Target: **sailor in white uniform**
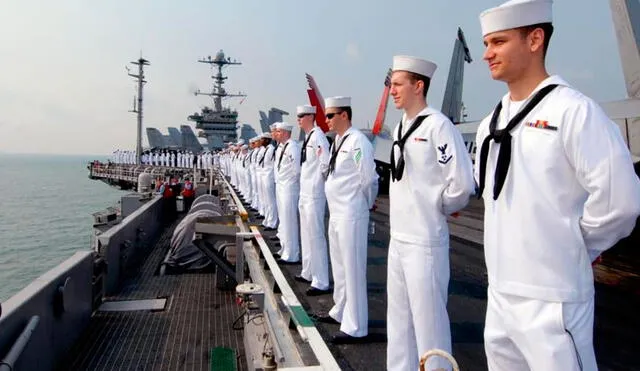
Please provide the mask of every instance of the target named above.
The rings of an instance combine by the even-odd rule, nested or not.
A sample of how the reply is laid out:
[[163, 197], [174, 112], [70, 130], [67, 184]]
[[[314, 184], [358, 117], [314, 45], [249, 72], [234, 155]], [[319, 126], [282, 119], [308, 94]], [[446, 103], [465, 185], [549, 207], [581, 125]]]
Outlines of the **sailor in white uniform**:
[[266, 231], [270, 231], [275, 230], [278, 225], [278, 213], [276, 199], [276, 187], [274, 174], [276, 153], [276, 146], [271, 144], [271, 139], [275, 139], [277, 136], [277, 131], [274, 124], [270, 125], [271, 133], [265, 133], [264, 145], [266, 146], [266, 150], [264, 160], [260, 166], [263, 172], [263, 184], [264, 214], [265, 218], [262, 223]]
[[316, 110], [314, 106], [304, 105], [296, 107], [297, 119], [301, 130], [305, 132], [305, 138], [302, 144], [301, 155], [300, 199], [299, 203], [300, 225], [304, 227], [300, 229], [302, 260], [302, 269], [299, 275], [294, 278], [299, 281], [310, 283], [310, 288], [306, 291], [307, 295], [315, 296], [328, 293], [329, 286], [328, 261], [328, 251], [325, 233], [325, 221], [326, 199], [324, 185], [325, 180], [323, 170], [328, 168], [329, 160], [329, 144], [322, 129], [314, 125]]
[[258, 212], [258, 219], [264, 219], [265, 213], [265, 206], [266, 204], [264, 186], [265, 176], [265, 172], [264, 163], [266, 159], [266, 153], [268, 149], [268, 144], [270, 143], [271, 137], [270, 133], [262, 133], [258, 138], [258, 152], [255, 165], [256, 183], [257, 190], [259, 199]]
[[257, 183], [256, 165], [258, 161], [258, 155], [261, 147], [260, 144], [260, 137], [256, 137], [252, 138], [253, 144], [253, 149], [251, 153], [250, 164], [250, 178], [251, 182], [252, 196], [251, 207], [253, 211], [257, 211], [260, 205], [259, 204], [260, 200]]
[[255, 142], [253, 138], [248, 140], [249, 145], [247, 155], [243, 163], [244, 167], [246, 183], [246, 190], [245, 199], [249, 206], [254, 202], [254, 196], [252, 184], [252, 177], [253, 175], [251, 169], [251, 163], [253, 155], [255, 148]]
[[485, 347], [489, 370], [598, 370], [593, 347], [594, 295], [592, 263], [599, 255], [631, 232], [640, 213], [640, 183], [634, 172], [630, 155], [617, 127], [594, 101], [580, 93], [558, 76], [548, 76], [545, 66], [545, 55], [552, 29], [552, 1], [520, 1], [511, 1], [481, 13], [480, 20], [486, 49], [484, 55], [493, 79], [506, 82], [509, 90], [489, 116], [483, 120], [477, 132], [476, 177], [485, 204], [484, 247], [489, 283], [485, 333]]
[[238, 174], [240, 185], [239, 184], [240, 191], [245, 202], [247, 202], [250, 196], [250, 188], [248, 182], [249, 175], [248, 174], [247, 164], [249, 156], [249, 148], [247, 144], [241, 145], [241, 154], [239, 158], [238, 170]]
[[365, 341], [364, 337], [368, 334], [368, 310], [366, 281], [369, 210], [373, 207], [378, 189], [378, 177], [375, 168], [372, 146], [368, 138], [351, 124], [352, 113], [350, 97], [332, 97], [325, 100], [326, 117], [328, 121], [329, 128], [337, 134], [330, 151], [331, 155], [328, 168], [325, 189], [330, 215], [328, 233], [332, 271], [334, 280], [334, 305], [329, 312], [329, 317], [317, 316], [320, 322], [340, 322], [340, 332], [332, 337], [332, 343], [349, 343]]
[[241, 160], [242, 150], [242, 145], [244, 145], [244, 139], [240, 139], [236, 144], [234, 148], [235, 148], [234, 154], [232, 158], [231, 170], [232, 172], [232, 184], [240, 191], [241, 181], [240, 172], [239, 168]]
[[[427, 105], [426, 96], [432, 76], [437, 67], [433, 62], [409, 56], [394, 56], [393, 63], [390, 93], [397, 108], [403, 109], [404, 113], [393, 134], [394, 142], [391, 155], [391, 179], [389, 191], [390, 211], [390, 236], [387, 278], [388, 308], [387, 315], [387, 370], [417, 370], [420, 356], [426, 351], [436, 348], [451, 352], [451, 334], [447, 309], [448, 287], [450, 274], [449, 261], [449, 236], [447, 216], [465, 207], [475, 188], [472, 165], [462, 136], [449, 119], [439, 111]], [[426, 369], [443, 368], [450, 366], [446, 360], [437, 358], [429, 361]]]
[[252, 208], [258, 212], [258, 217], [264, 214], [260, 212], [262, 209], [261, 203], [262, 197], [261, 190], [259, 186], [259, 174], [258, 163], [260, 160], [262, 155], [266, 149], [262, 145], [262, 137], [257, 135], [254, 139], [254, 148], [251, 165], [252, 177], [252, 184], [254, 197], [253, 200]]
[[279, 253], [280, 257], [279, 262], [284, 263], [298, 263], [300, 258], [298, 206], [300, 187], [300, 144], [291, 138], [291, 133], [293, 125], [283, 122], [278, 122], [276, 126], [282, 147], [276, 159], [275, 169], [277, 170], [278, 212], [281, 227], [279, 237], [282, 248]]

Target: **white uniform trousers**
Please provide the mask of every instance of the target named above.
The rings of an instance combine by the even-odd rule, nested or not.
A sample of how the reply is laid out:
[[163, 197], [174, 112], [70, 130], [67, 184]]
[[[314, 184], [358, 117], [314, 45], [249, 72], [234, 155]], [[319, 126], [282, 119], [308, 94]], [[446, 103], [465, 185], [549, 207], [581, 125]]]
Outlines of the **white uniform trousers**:
[[249, 184], [251, 191], [251, 199], [249, 203], [251, 208], [255, 208], [256, 196], [256, 191], [254, 187], [255, 182], [254, 181], [255, 173], [250, 168], [250, 164], [247, 168], [248, 178]]
[[257, 185], [258, 184], [257, 179], [258, 175], [255, 169], [254, 168], [251, 172], [252, 188], [252, 202], [251, 206], [258, 211], [259, 207], [259, 193]]
[[239, 168], [235, 171], [237, 171], [238, 184], [238, 188], [242, 196], [242, 197], [246, 199], [246, 188], [245, 183], [246, 185], [245, 177], [245, 173], [240, 171], [243, 168]]
[[572, 371], [576, 370], [587, 371], [597, 370], [593, 341], [594, 302], [593, 298], [586, 302], [551, 302], [500, 293], [489, 287], [486, 320], [484, 335], [488, 367], [490, 371], [500, 371], [504, 370], [515, 371], [525, 370], [564, 371]]
[[328, 262], [328, 254], [327, 243], [325, 235], [325, 216], [326, 198], [323, 194], [314, 198], [306, 196], [300, 196], [299, 206], [300, 220], [300, 229], [302, 260], [302, 270], [300, 275], [311, 282], [311, 286], [321, 290], [325, 290], [329, 288]]
[[278, 231], [281, 248], [278, 253], [283, 261], [294, 262], [298, 262], [300, 258], [299, 229], [298, 208], [299, 186], [288, 187], [286, 188], [282, 187], [278, 199], [278, 213], [280, 220], [280, 225]]
[[265, 208], [266, 198], [265, 193], [264, 180], [266, 176], [267, 175], [260, 171], [256, 172], [257, 178], [257, 187], [259, 195], [259, 200], [258, 211], [259, 215], [265, 216], [266, 215]]
[[245, 181], [245, 201], [250, 204], [252, 200], [251, 178], [250, 172], [247, 168], [245, 168], [243, 174]]
[[237, 169], [234, 163], [231, 166], [231, 181], [233, 185], [237, 188], [239, 187], [239, 180], [237, 174]]
[[232, 170], [232, 175], [233, 173], [232, 180], [234, 185], [237, 189], [239, 192], [241, 181], [240, 183], [240, 178], [238, 175], [237, 167], [233, 165]]
[[[451, 353], [451, 338], [450, 325], [447, 308], [448, 287], [450, 274], [448, 247], [432, 247], [402, 242], [391, 237], [389, 246], [387, 288], [388, 301], [387, 320], [387, 370], [417, 370], [419, 366], [419, 357], [428, 350], [437, 348]], [[450, 369], [450, 364], [439, 356], [428, 361], [427, 370], [438, 368]]]
[[267, 174], [264, 176], [263, 185], [264, 201], [263, 205], [265, 217], [262, 224], [265, 227], [276, 228], [278, 224], [278, 212], [276, 198], [276, 187], [273, 175]]
[[231, 168], [231, 172], [232, 176], [231, 177], [232, 183], [235, 187], [239, 189], [239, 185], [240, 181], [238, 175], [237, 168], [236, 164], [232, 164]]
[[354, 337], [365, 337], [368, 333], [368, 311], [366, 275], [367, 267], [367, 247], [368, 243], [367, 236], [369, 219], [368, 214], [364, 217], [356, 219], [343, 219], [337, 216], [331, 215], [329, 223], [328, 234], [330, 250], [330, 256], [334, 281], [334, 290], [333, 295], [334, 305], [328, 313], [332, 318], [341, 323], [340, 331]]

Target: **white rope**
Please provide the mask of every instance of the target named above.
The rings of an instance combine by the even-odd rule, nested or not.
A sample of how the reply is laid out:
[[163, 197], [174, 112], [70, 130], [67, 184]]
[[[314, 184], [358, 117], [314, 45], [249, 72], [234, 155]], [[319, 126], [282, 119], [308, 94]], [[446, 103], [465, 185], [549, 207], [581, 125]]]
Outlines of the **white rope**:
[[439, 356], [446, 359], [450, 362], [453, 367], [453, 371], [460, 371], [459, 366], [456, 360], [448, 353], [442, 350], [438, 349], [433, 349], [424, 353], [420, 359], [419, 367], [420, 365], [420, 371], [425, 371], [425, 365], [428, 359], [435, 356]]

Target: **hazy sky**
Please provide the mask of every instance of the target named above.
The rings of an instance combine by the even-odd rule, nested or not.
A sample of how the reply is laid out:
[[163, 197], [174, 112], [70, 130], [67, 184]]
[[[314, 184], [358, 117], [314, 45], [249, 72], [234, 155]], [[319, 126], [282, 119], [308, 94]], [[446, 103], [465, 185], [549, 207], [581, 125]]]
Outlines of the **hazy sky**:
[[[136, 118], [130, 111], [136, 85], [126, 73], [125, 65], [142, 55], [151, 62], [146, 73], [148, 82], [145, 87], [145, 126], [157, 127], [166, 134], [166, 127], [189, 123], [186, 116], [211, 103], [209, 97], [192, 95], [194, 89], [211, 90], [211, 69], [196, 60], [223, 49], [227, 55], [244, 62], [242, 66], [228, 68], [227, 92], [244, 91], [248, 96], [241, 106], [238, 99], [228, 101], [239, 110], [240, 123], [250, 123], [258, 130], [258, 111], [275, 106], [293, 113], [296, 105], [307, 103], [305, 72], [314, 76], [324, 96], [351, 95], [356, 126], [365, 127], [374, 120], [385, 74], [395, 54], [408, 54], [427, 58], [439, 64], [428, 97], [429, 104], [440, 108], [457, 28], [463, 27], [474, 61], [466, 66], [463, 97], [470, 119], [480, 119], [489, 112], [506, 89], [502, 83], [492, 81], [482, 57], [483, 48], [478, 16], [482, 10], [499, 4], [503, 0], [452, 0], [338, 1], [250, 0], [130, 1], [120, 0], [98, 1], [74, 0], [50, 1], [3, 1], [0, 15], [0, 152], [87, 154], [107, 154], [118, 148], [135, 148]], [[608, 0], [561, 0], [554, 4], [555, 31], [548, 56], [548, 71], [561, 75], [581, 91], [599, 101], [619, 100], [626, 96]], [[391, 103], [388, 120], [398, 120], [398, 113]]]

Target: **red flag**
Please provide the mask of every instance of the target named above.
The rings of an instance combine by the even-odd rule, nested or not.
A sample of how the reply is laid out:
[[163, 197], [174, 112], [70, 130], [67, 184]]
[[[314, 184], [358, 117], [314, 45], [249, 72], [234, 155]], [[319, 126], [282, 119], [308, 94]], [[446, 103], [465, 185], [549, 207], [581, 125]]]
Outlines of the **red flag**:
[[315, 120], [318, 125], [325, 133], [329, 131], [328, 124], [327, 126], [324, 110], [320, 104], [318, 99], [313, 89], [308, 89], [307, 92], [309, 97], [310, 103], [312, 106], [316, 107], [316, 115]]
[[307, 89], [308, 97], [309, 95], [310, 105], [316, 107], [316, 122], [323, 132], [328, 132], [329, 128], [326, 122], [324, 107], [324, 100], [314, 79], [311, 75], [307, 74], [305, 75], [309, 85], [309, 89]]
[[390, 80], [392, 71], [390, 68], [385, 79], [383, 93], [379, 105], [374, 124], [372, 130], [372, 134], [375, 136], [379, 134], [383, 127], [388, 103], [388, 99], [390, 94]]

